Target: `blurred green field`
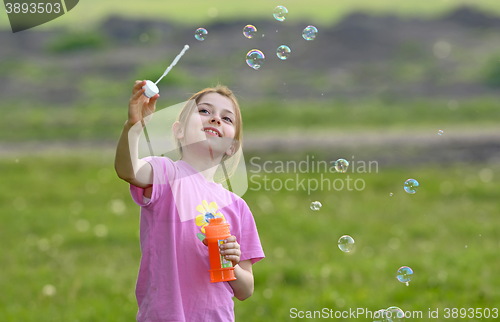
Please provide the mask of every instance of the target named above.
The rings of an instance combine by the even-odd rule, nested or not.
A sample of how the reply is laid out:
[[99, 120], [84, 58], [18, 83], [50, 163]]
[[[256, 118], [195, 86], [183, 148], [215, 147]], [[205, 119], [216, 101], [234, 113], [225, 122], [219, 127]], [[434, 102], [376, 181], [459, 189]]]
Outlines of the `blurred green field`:
[[[276, 185], [285, 180], [294, 178], [295, 174], [258, 173], [250, 167], [251, 184], [245, 198], [254, 212], [267, 258], [254, 266], [256, 289], [254, 296], [236, 305], [237, 321], [281, 321], [289, 319], [290, 309], [307, 310], [363, 308], [373, 311], [395, 305], [406, 311], [424, 311], [448, 308], [494, 308], [500, 303], [500, 283], [498, 253], [500, 245], [498, 196], [500, 192], [494, 173], [498, 173], [499, 166], [458, 164], [416, 168], [379, 168], [377, 173], [323, 173], [330, 180], [351, 178], [366, 183], [362, 191], [326, 189], [309, 194], [299, 188], [294, 191], [268, 191], [263, 184], [263, 174]], [[0, 160], [3, 184], [0, 188], [1, 235], [2, 239], [0, 286], [0, 320], [8, 321], [133, 321], [137, 310], [133, 291], [140, 256], [138, 236], [138, 209], [129, 197], [128, 186], [114, 175], [112, 153], [95, 153], [77, 154], [9, 156]], [[337, 238], [347, 233], [357, 241], [355, 253], [342, 253], [337, 247]], [[413, 268], [415, 275], [409, 286], [399, 283], [395, 277], [397, 269], [404, 264]], [[415, 195], [406, 194], [401, 187], [408, 177], [419, 179], [421, 186]], [[322, 201], [323, 208], [315, 213], [308, 205], [315, 200]], [[319, 174], [300, 174], [301, 178], [318, 179]]]
[[[245, 99], [241, 100], [245, 133], [296, 131], [306, 130], [310, 132], [323, 133], [330, 130], [354, 132], [360, 130], [367, 131], [380, 129], [399, 131], [429, 131], [435, 132], [438, 128], [467, 130], [495, 128], [500, 118], [497, 98], [486, 98], [462, 100], [458, 101], [442, 99], [429, 100], [387, 101], [373, 99], [349, 101], [290, 101], [284, 100], [255, 103]], [[103, 101], [99, 104], [94, 102], [87, 105], [72, 106], [67, 108], [56, 106], [39, 106], [18, 102], [16, 108], [11, 110], [0, 119], [0, 136], [4, 142], [14, 143], [25, 141], [56, 140], [69, 141], [73, 140], [86, 141], [114, 141], [119, 135], [121, 128], [115, 125], [125, 123], [127, 115], [127, 101], [123, 99], [122, 105]], [[161, 101], [158, 105], [158, 111], [164, 108]], [[98, 93], [94, 97], [101, 97]]]
[[[139, 18], [152, 18], [180, 23], [191, 23], [195, 21], [201, 24], [217, 20], [254, 19], [272, 16], [273, 9], [278, 5], [285, 5], [289, 11], [288, 17], [291, 19], [308, 20], [318, 24], [333, 24], [344, 15], [356, 10], [384, 14], [396, 14], [404, 16], [434, 17], [460, 5], [468, 5], [494, 12], [500, 12], [500, 8], [495, 0], [449, 0], [427, 1], [410, 0], [404, 1], [380, 0], [339, 0], [335, 1], [313, 0], [306, 1], [290, 0], [279, 2], [264, 0], [258, 0], [243, 2], [222, 0], [206, 1], [201, 0], [187, 1], [174, 1], [152, 0], [138, 2], [132, 1], [109, 0], [104, 2], [97, 0], [79, 1], [79, 5], [67, 14], [49, 23], [36, 28], [51, 28], [64, 26], [76, 29], [89, 27], [98, 23], [111, 14]], [[0, 26], [4, 28], [8, 26], [8, 19], [1, 19]]]

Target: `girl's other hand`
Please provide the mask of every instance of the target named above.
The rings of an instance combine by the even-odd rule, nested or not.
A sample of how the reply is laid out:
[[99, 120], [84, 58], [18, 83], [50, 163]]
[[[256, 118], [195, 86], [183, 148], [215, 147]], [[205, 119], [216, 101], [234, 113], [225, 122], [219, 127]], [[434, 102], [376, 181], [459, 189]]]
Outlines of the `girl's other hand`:
[[146, 90], [142, 87], [146, 84], [145, 80], [141, 81], [137, 80], [134, 84], [131, 97], [129, 101], [128, 118], [128, 122], [131, 126], [142, 120], [149, 115], [154, 113], [156, 106], [156, 102], [159, 97], [159, 93], [150, 98], [149, 98], [142, 94]]
[[220, 245], [220, 251], [221, 255], [223, 255], [225, 259], [231, 261], [233, 265], [234, 266], [235, 266], [240, 262], [241, 252], [239, 243], [236, 241], [236, 237], [234, 235], [227, 238], [224, 243]]

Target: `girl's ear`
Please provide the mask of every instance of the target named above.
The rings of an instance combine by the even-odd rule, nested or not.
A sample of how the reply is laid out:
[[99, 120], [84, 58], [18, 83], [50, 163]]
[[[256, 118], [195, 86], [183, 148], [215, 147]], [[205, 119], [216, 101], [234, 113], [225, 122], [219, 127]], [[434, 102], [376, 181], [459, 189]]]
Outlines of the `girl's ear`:
[[172, 130], [175, 138], [178, 139], [182, 139], [184, 136], [184, 132], [180, 122], [178, 121], [176, 121], [172, 126]]

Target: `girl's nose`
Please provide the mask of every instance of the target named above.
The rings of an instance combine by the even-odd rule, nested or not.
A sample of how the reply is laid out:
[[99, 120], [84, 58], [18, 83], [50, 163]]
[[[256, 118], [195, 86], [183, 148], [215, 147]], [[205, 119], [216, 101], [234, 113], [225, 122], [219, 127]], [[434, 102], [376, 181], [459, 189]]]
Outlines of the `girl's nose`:
[[221, 121], [219, 117], [215, 116], [211, 118], [210, 122], [211, 124], [215, 124], [220, 125], [221, 123]]

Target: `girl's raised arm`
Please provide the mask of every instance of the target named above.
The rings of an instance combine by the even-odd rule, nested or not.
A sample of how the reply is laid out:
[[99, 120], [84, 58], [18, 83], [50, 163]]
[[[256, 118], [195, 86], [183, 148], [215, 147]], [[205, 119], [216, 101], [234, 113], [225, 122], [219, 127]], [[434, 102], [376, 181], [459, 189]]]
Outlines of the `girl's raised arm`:
[[153, 180], [153, 170], [149, 163], [138, 158], [138, 144], [140, 135], [142, 131], [142, 121], [146, 117], [154, 112], [156, 103], [159, 96], [158, 94], [149, 99], [143, 95], [144, 91], [143, 87], [146, 81], [136, 81], [132, 93], [129, 103], [128, 115], [128, 119], [124, 126], [119, 140], [117, 146], [115, 158], [115, 168], [117, 176], [129, 183], [139, 187], [145, 188], [151, 185]]

